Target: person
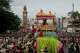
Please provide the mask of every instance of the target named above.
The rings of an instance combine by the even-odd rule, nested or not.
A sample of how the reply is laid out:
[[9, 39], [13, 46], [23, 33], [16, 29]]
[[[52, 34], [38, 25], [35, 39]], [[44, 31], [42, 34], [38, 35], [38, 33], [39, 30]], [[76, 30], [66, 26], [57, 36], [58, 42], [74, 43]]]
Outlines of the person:
[[6, 53], [9, 53], [9, 50], [11, 49], [7, 48], [6, 49]]
[[48, 51], [47, 47], [45, 47], [44, 52], [44, 53], [48, 53]]
[[12, 48], [12, 52], [15, 53], [17, 53], [16, 48]]
[[22, 53], [22, 48], [20, 47], [18, 47], [18, 49], [17, 53]]
[[79, 53], [79, 46], [77, 42], [75, 48], [76, 46], [76, 52], [74, 53]]
[[75, 45], [72, 41], [72, 45], [71, 43], [68, 53], [75, 53], [75, 48], [76, 50]]
[[34, 50], [34, 53], [37, 53], [37, 43], [35, 39], [34, 44], [34, 48], [33, 46]]
[[36, 29], [36, 33], [35, 31], [34, 35], [35, 40], [38, 36], [38, 31]]
[[26, 49], [26, 53], [29, 53], [29, 47], [27, 45]]
[[22, 45], [20, 43], [17, 47], [17, 53], [22, 53]]
[[35, 29], [33, 24], [32, 29], [32, 36], [33, 38], [36, 31], [36, 27]]
[[33, 50], [33, 49], [30, 45], [29, 47], [29, 53], [34, 53]]
[[61, 48], [59, 52], [60, 53], [64, 53], [63, 48]]
[[26, 53], [26, 47], [24, 47], [22, 53]]
[[60, 48], [59, 53], [64, 53], [64, 49], [63, 51], [64, 47], [64, 46], [62, 42], [59, 44], [61, 44]]
[[41, 53], [44, 53], [43, 48], [39, 51], [41, 51]]
[[43, 32], [41, 30], [39, 33], [39, 37], [43, 37]]

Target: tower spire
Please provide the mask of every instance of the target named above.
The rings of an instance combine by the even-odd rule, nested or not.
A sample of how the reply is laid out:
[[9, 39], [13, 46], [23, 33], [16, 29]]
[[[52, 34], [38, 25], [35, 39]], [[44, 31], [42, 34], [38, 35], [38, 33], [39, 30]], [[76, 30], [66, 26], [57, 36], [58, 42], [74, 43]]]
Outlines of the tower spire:
[[72, 12], [74, 12], [74, 2], [72, 5]]
[[26, 5], [24, 5], [24, 10], [27, 10]]

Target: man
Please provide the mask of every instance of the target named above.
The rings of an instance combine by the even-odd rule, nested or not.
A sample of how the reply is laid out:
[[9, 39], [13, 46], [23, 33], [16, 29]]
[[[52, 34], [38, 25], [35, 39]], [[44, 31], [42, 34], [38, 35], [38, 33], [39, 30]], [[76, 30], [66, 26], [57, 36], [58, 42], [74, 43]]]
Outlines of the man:
[[79, 53], [79, 46], [77, 42], [75, 48], [76, 46], [76, 53]]
[[48, 53], [48, 51], [47, 47], [45, 47], [44, 52], [44, 53]]
[[67, 53], [75, 53], [76, 50], [75, 45], [72, 41], [72, 44], [70, 45], [69, 52]]
[[34, 41], [34, 48], [33, 46], [34, 50], [34, 53], [37, 53], [37, 43], [35, 39]]
[[35, 53], [33, 51], [33, 47], [29, 46], [29, 53]]
[[39, 33], [39, 37], [43, 37], [43, 32], [40, 31]]
[[33, 38], [36, 31], [36, 27], [35, 29], [33, 24], [32, 29], [32, 36]]

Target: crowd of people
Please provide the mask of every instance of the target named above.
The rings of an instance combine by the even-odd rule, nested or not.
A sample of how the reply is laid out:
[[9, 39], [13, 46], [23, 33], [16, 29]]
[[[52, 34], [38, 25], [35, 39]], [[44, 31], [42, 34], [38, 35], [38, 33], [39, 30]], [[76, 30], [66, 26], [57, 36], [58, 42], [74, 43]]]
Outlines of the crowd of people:
[[1, 45], [0, 52], [3, 53], [30, 53], [28, 52], [32, 53], [31, 50], [33, 50], [32, 44], [32, 42], [33, 44], [32, 39], [30, 39], [26, 41], [24, 40], [18, 40], [17, 42], [17, 40], [9, 42], [2, 43]]
[[[61, 42], [63, 43], [65, 47], [63, 48], [67, 48], [67, 53], [80, 53], [80, 37], [79, 33], [74, 35], [72, 34], [68, 34], [64, 33], [67, 35], [63, 36], [65, 35], [58, 37], [61, 38]], [[64, 52], [65, 52], [65, 51], [64, 50]]]
[[33, 42], [33, 39], [28, 36], [31, 34], [27, 34], [24, 36], [18, 36], [17, 38], [13, 36], [11, 37], [12, 36], [8, 36], [2, 37], [1, 35], [0, 40], [0, 53], [34, 53], [30, 51], [34, 50], [33, 49], [33, 44], [32, 46]]
[[[7, 37], [0, 37], [0, 53], [37, 53], [37, 49], [36, 51], [35, 46], [34, 44], [36, 40], [32, 37], [32, 34], [28, 34], [26, 35], [21, 37], [21, 36], [17, 38], [13, 37], [10, 36], [10, 37], [5, 36]], [[63, 46], [59, 52], [57, 53], [80, 53], [80, 40], [79, 42], [80, 38], [77, 36], [72, 37], [74, 36], [66, 36], [62, 37], [58, 37], [62, 39], [58, 39], [63, 43]], [[48, 53], [48, 51], [46, 47], [45, 48], [43, 52], [45, 53]], [[67, 52], [65, 52], [66, 50], [67, 47]]]
[[[2, 40], [4, 41], [0, 42], [0, 53], [37, 53], [36, 46], [35, 42], [36, 44], [36, 40], [35, 39], [30, 37], [26, 38], [25, 37], [23, 38], [19, 37], [18, 39], [7, 37], [1, 39], [4, 39]], [[47, 48], [46, 48], [42, 51], [40, 52], [46, 52], [44, 53], [48, 52]], [[29, 38], [29, 39], [28, 40], [28, 38]]]

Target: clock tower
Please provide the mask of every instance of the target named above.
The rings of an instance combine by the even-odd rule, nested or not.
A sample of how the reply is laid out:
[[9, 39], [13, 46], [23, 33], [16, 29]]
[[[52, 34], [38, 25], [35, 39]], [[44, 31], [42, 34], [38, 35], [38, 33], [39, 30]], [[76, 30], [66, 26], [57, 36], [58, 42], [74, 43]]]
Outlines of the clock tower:
[[23, 11], [23, 32], [27, 32], [27, 10], [26, 6], [24, 6]]

